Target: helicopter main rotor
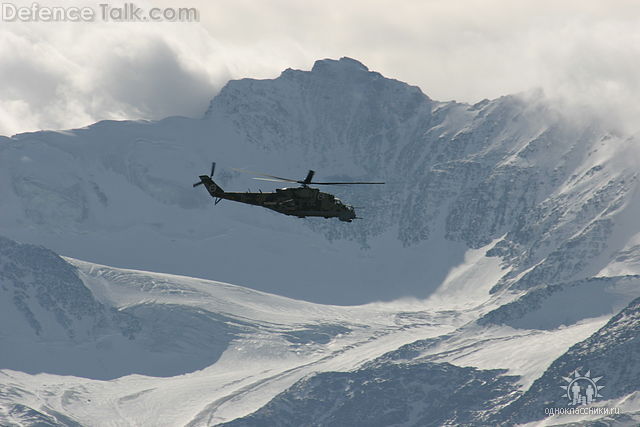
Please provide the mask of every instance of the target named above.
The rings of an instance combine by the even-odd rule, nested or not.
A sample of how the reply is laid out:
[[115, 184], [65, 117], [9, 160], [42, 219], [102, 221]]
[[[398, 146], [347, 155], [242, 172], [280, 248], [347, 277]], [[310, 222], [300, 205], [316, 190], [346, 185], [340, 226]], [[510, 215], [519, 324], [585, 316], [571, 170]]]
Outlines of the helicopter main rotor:
[[[386, 184], [383, 182], [364, 182], [360, 181], [342, 182], [313, 182], [312, 180], [316, 171], [310, 170], [304, 180], [298, 180], [280, 177], [261, 173], [257, 172], [234, 168], [234, 170], [255, 175], [262, 176], [253, 179], [266, 181], [277, 182], [285, 182], [296, 183], [300, 184], [304, 187], [311, 185], [350, 185], [373, 184]], [[265, 177], [267, 178], [260, 178]]]

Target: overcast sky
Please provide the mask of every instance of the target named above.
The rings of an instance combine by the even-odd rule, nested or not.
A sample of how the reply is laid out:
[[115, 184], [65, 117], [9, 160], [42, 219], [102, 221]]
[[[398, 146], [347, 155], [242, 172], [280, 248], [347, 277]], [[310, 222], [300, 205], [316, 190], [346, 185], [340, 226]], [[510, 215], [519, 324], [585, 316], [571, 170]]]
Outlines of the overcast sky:
[[[541, 87], [549, 97], [561, 99], [569, 104], [599, 109], [616, 119], [635, 124], [640, 94], [640, 2], [635, 1], [453, 0], [339, 1], [291, 0], [164, 0], [134, 2], [145, 11], [153, 6], [174, 7], [196, 7], [201, 14], [199, 23], [103, 23], [99, 17], [92, 23], [0, 22], [0, 135], [39, 129], [57, 129], [83, 126], [102, 119], [158, 119], [169, 115], [202, 116], [210, 99], [232, 77], [274, 78], [285, 68], [310, 69], [316, 59], [348, 56], [358, 59], [374, 71], [418, 86], [433, 99], [471, 102]], [[45, 1], [40, 5], [86, 5], [100, 12], [99, 2]], [[32, 0], [12, 3], [18, 6], [30, 6]]]

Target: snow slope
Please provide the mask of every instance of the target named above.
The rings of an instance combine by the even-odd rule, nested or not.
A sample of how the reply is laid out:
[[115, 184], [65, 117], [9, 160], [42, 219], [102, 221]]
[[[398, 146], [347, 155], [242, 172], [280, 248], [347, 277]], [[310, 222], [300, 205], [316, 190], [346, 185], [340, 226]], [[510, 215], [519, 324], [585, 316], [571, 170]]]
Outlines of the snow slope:
[[[123, 270], [72, 260], [71, 266], [45, 249], [12, 243], [25, 253], [25, 263], [38, 261], [32, 255], [45, 251], [67, 270], [76, 271], [83, 284], [77, 288], [78, 294], [91, 290], [92, 305], [128, 316], [137, 327], [126, 340], [120, 331], [104, 330], [77, 340], [47, 338], [46, 344], [36, 332], [26, 336], [23, 330], [3, 330], [3, 359], [29, 354], [24, 347], [14, 346], [12, 339], [22, 339], [35, 347], [41, 345], [49, 350], [50, 366], [43, 365], [43, 360], [25, 360], [17, 369], [1, 359], [3, 370], [2, 389], [3, 413], [7, 422], [15, 421], [12, 415], [18, 404], [55, 418], [59, 412], [83, 425], [125, 425], [143, 422], [156, 425], [184, 424], [190, 421], [200, 425], [245, 414], [255, 409], [304, 375], [317, 370], [350, 369], [402, 344], [420, 337], [449, 331], [469, 317], [464, 313], [447, 323], [448, 312], [425, 313], [425, 302], [376, 304], [354, 307], [326, 306], [293, 300], [218, 282], [162, 274]], [[28, 324], [26, 316], [17, 315], [9, 322], [13, 325]], [[84, 365], [95, 358], [101, 359], [89, 374]], [[114, 364], [127, 373], [117, 371], [117, 378], [110, 381], [96, 381], [113, 377]], [[197, 356], [209, 359], [201, 366], [190, 360]], [[29, 299], [28, 308], [41, 306], [37, 299]], [[59, 274], [58, 270], [47, 273], [46, 280], [51, 280]], [[67, 354], [55, 354], [56, 348], [66, 347]], [[216, 357], [218, 347], [224, 348], [220, 357]], [[43, 373], [37, 373], [36, 366], [44, 366]], [[66, 374], [74, 377], [62, 377], [51, 374]]]
[[[3, 321], [0, 381], [0, 420], [3, 425], [33, 425], [40, 422], [50, 425], [182, 425], [205, 426], [242, 418], [239, 425], [309, 424], [322, 419], [321, 425], [369, 425], [373, 417], [382, 425], [402, 411], [396, 422], [408, 425], [427, 425], [424, 420], [468, 422], [488, 419], [522, 393], [557, 358], [602, 326], [613, 313], [606, 313], [562, 328], [526, 329], [475, 322], [505, 303], [505, 297], [489, 294], [491, 280], [482, 288], [463, 274], [452, 275], [447, 286], [427, 300], [404, 300], [347, 307], [314, 304], [214, 281], [156, 273], [119, 269], [72, 259], [62, 259], [46, 249], [3, 239], [2, 304], [18, 307]], [[78, 300], [92, 312], [79, 312], [65, 334], [39, 333], [26, 313], [32, 312], [36, 322], [52, 324], [47, 314]], [[23, 303], [9, 297], [23, 289], [38, 289], [38, 283], [68, 283], [64, 300], [43, 299], [29, 292]], [[476, 257], [472, 252], [462, 270], [473, 271]], [[81, 335], [98, 317], [103, 324]], [[451, 393], [458, 397], [441, 402], [433, 396], [447, 397]], [[9, 275], [16, 271], [41, 273], [36, 280], [35, 274]], [[625, 286], [613, 288], [623, 298]], [[53, 267], [43, 269], [43, 258]], [[458, 290], [451, 299], [451, 287]]]

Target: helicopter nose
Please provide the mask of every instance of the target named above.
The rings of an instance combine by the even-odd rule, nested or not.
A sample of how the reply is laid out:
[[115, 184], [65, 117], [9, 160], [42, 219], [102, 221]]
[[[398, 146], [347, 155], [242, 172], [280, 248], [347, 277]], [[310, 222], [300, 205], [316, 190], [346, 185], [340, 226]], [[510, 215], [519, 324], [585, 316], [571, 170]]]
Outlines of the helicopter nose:
[[356, 216], [355, 211], [353, 207], [349, 205], [344, 205], [343, 209], [338, 218], [342, 221], [349, 222], [351, 222], [351, 220], [356, 218]]
[[347, 208], [348, 212], [348, 216], [351, 220], [352, 219], [356, 218], [355, 210], [352, 206], [348, 206]]

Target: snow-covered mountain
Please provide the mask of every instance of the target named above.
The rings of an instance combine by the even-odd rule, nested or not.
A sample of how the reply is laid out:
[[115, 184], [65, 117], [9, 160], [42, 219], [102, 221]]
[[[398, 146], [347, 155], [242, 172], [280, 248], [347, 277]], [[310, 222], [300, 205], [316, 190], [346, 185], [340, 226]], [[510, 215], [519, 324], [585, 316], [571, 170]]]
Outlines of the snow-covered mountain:
[[[0, 393], [0, 419], [3, 425], [42, 419], [65, 425], [68, 418], [83, 425], [125, 425], [133, 423], [152, 425], [205, 425], [247, 414], [302, 377], [318, 370], [350, 369], [422, 336], [450, 331], [473, 317], [463, 312], [453, 317], [431, 305], [427, 312], [425, 302], [373, 304], [353, 307], [326, 306], [289, 299], [219, 282], [153, 273], [117, 269], [70, 259], [64, 260], [46, 249], [3, 239], [2, 300], [11, 309], [12, 304], [22, 310], [5, 311], [1, 332], [2, 341]], [[76, 321], [68, 325], [65, 334], [45, 334], [32, 324], [51, 322], [49, 312], [61, 311], [69, 305], [82, 307], [80, 312], [65, 312]], [[64, 300], [40, 298], [38, 292], [49, 294], [45, 288], [48, 283], [65, 283], [66, 290]], [[36, 290], [19, 302], [11, 297], [23, 289]], [[80, 334], [87, 325], [91, 325], [90, 333]], [[47, 259], [49, 268], [43, 268], [43, 259]]]
[[[600, 272], [617, 275], [638, 272], [638, 243], [633, 230], [637, 182], [632, 159], [633, 140], [610, 132], [597, 122], [582, 124], [556, 110], [537, 92], [482, 102], [475, 105], [433, 101], [415, 87], [386, 78], [351, 59], [317, 61], [311, 71], [286, 70], [277, 80], [233, 80], [214, 98], [204, 119], [172, 117], [158, 122], [101, 122], [84, 129], [23, 134], [0, 139], [0, 234], [21, 241], [45, 245], [58, 253], [103, 264], [223, 280], [282, 295], [324, 303], [351, 304], [409, 296], [424, 298], [442, 283], [452, 267], [463, 262], [466, 251], [499, 240], [490, 254], [504, 260], [504, 276], [495, 287], [525, 289], [550, 282], [583, 279]], [[383, 179], [386, 186], [333, 187], [340, 198], [358, 207], [363, 220], [348, 224], [320, 219], [293, 220], [259, 208], [224, 202], [215, 208], [204, 190], [189, 187], [216, 160], [219, 166], [216, 178], [226, 190], [258, 189], [257, 182], [229, 168], [240, 167], [296, 177], [313, 168], [321, 178]], [[260, 184], [265, 191], [276, 185]]]
[[[1, 291], [4, 312], [0, 330], [0, 425], [182, 425], [205, 426], [228, 422], [232, 425], [436, 425], [446, 424], [493, 425], [540, 420], [550, 402], [566, 407], [558, 390], [568, 371], [587, 365], [607, 379], [606, 399], [624, 399], [626, 417], [638, 421], [639, 402], [634, 396], [637, 388], [636, 337], [638, 299], [610, 320], [611, 312], [583, 312], [582, 321], [562, 325], [503, 325], [502, 320], [516, 321], [526, 310], [504, 309], [513, 305], [490, 293], [491, 280], [480, 286], [464, 274], [447, 282], [467, 297], [452, 298], [446, 286], [426, 300], [377, 303], [351, 307], [322, 305], [286, 298], [223, 283], [164, 274], [118, 269], [60, 257], [43, 248], [2, 239]], [[621, 303], [640, 280], [631, 276], [603, 285]], [[538, 297], [529, 311], [557, 306], [562, 290]], [[550, 310], [543, 317], [565, 320], [564, 313]], [[466, 273], [479, 273], [482, 267], [469, 262]]]
[[[506, 425], [540, 421], [550, 406], [568, 407], [560, 388], [573, 370], [586, 368], [603, 377], [603, 404], [626, 409], [616, 422], [638, 423], [637, 373], [640, 363], [634, 346], [640, 279], [639, 203], [635, 138], [614, 132], [598, 120], [582, 120], [557, 108], [538, 91], [470, 104], [432, 101], [417, 88], [384, 77], [351, 58], [317, 61], [311, 71], [286, 70], [276, 80], [233, 80], [213, 99], [203, 119], [173, 117], [157, 122], [101, 122], [83, 129], [22, 134], [0, 139], [0, 236], [0, 280], [0, 419], [4, 424], [83, 425], [359, 425]], [[384, 179], [388, 184], [369, 188], [335, 187], [335, 194], [355, 207], [365, 219], [348, 224], [330, 220], [292, 218], [254, 207], [226, 202], [214, 207], [204, 190], [190, 187], [213, 161], [218, 163], [215, 180], [227, 190], [259, 187], [231, 166], [296, 177], [313, 168], [322, 179]], [[546, 423], [603, 418], [596, 416], [548, 417]]]

